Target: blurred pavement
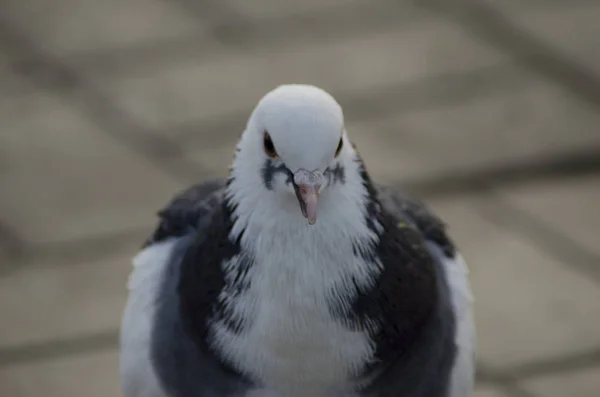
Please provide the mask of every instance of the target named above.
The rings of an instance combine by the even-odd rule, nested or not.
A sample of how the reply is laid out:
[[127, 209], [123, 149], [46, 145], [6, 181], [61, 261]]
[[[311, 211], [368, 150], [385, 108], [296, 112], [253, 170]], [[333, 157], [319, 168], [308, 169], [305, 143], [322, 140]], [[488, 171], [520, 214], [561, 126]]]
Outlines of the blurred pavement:
[[471, 268], [479, 336], [477, 397], [598, 397], [600, 388], [600, 2], [592, 0], [403, 0], [307, 0], [301, 1], [249, 0], [3, 0], [0, 29], [0, 397], [119, 397], [117, 371], [117, 336], [131, 259], [155, 223], [154, 212], [182, 187], [210, 176], [224, 175], [236, 141], [253, 106], [262, 95], [280, 83], [314, 83], [333, 93], [345, 109], [348, 130], [376, 179], [405, 188], [428, 201], [448, 223]]

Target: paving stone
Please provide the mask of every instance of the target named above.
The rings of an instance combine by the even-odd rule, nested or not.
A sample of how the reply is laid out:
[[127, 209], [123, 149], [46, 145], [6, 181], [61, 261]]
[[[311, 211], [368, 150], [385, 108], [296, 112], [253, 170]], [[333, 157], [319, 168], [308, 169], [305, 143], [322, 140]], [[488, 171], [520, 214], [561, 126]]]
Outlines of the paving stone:
[[110, 0], [106, 1], [84, 0], [61, 0], [50, 3], [40, 0], [30, 0], [26, 2], [18, 0], [3, 0], [2, 15], [22, 32], [28, 35], [36, 44], [45, 50], [56, 54], [63, 55], [82, 50], [102, 49], [119, 47], [173, 37], [200, 30], [198, 23], [192, 16], [185, 14], [183, 10], [167, 2], [159, 0]]
[[[284, 13], [252, 18], [224, 4], [221, 0], [218, 5], [208, 5], [186, 0], [179, 0], [186, 7], [190, 7], [198, 13], [200, 18], [211, 26], [199, 39], [197, 32], [181, 37], [153, 42], [147, 45], [132, 46], [104, 51], [91, 51], [78, 53], [68, 57], [68, 62], [83, 73], [88, 74], [109, 76], [127, 71], [146, 76], [149, 71], [191, 61], [201, 62], [208, 59], [215, 59], [235, 48], [240, 54], [267, 50], [274, 51], [289, 48], [302, 43], [322, 42], [342, 39], [363, 38], [375, 33], [407, 28], [419, 25], [423, 20], [435, 17], [432, 13], [411, 3], [405, 4], [387, 0], [375, 0], [368, 2], [358, 2], [353, 6], [331, 6], [300, 13], [293, 11], [296, 7], [289, 7], [291, 14]], [[305, 3], [294, 3], [301, 6]]]
[[[562, 0], [530, 0], [526, 1], [516, 0], [484, 0], [481, 2], [491, 5], [496, 9], [506, 13], [511, 16], [515, 13], [527, 12], [531, 11], [535, 12], [539, 11], [554, 10], [559, 11], [565, 9], [571, 9], [575, 7], [588, 5], [596, 0], [572, 0], [567, 3]], [[479, 0], [475, 0], [477, 3]]]
[[476, 386], [474, 393], [472, 397], [511, 397], [497, 389], [493, 388], [490, 386]]
[[0, 369], [0, 395], [7, 397], [36, 397], [42, 395], [48, 397], [73, 397], [77, 396], [94, 397], [120, 397], [121, 393], [118, 375], [118, 351], [108, 351], [89, 355], [77, 356], [66, 359], [60, 359], [53, 361], [19, 365], [12, 367]]
[[237, 142], [237, 138], [232, 135], [228, 135], [224, 139], [220, 139], [217, 144], [215, 139], [209, 145], [197, 147], [191, 150], [187, 155], [192, 161], [196, 163], [206, 172], [209, 177], [226, 177], [228, 173], [228, 169], [232, 163], [235, 150], [235, 146]]
[[525, 388], [539, 396], [550, 397], [597, 397], [600, 389], [600, 366], [584, 369], [579, 369], [575, 371], [571, 371], [561, 374], [553, 374], [550, 376], [546, 376], [523, 382]]
[[22, 256], [25, 250], [21, 241], [18, 240], [18, 236], [14, 236], [14, 231], [7, 226], [3, 221], [3, 216], [0, 214], [0, 277], [7, 273], [12, 271], [17, 265], [16, 260]]
[[[267, 18], [280, 17], [309, 12], [315, 12], [332, 7], [341, 7], [354, 5], [364, 3], [364, 1], [358, 0], [310, 0], [301, 2], [270, 0], [264, 0], [249, 2], [242, 0], [222, 0], [223, 3], [236, 12], [246, 17], [255, 18]], [[382, 2], [377, 0], [372, 3]]]
[[495, 63], [504, 57], [497, 52], [472, 40], [457, 27], [439, 20], [431, 20], [414, 27], [392, 32], [378, 33], [345, 40], [324, 40], [279, 48], [256, 48], [226, 51], [209, 59], [190, 59], [165, 70], [151, 71], [145, 74], [137, 70], [111, 78], [100, 76], [95, 77], [98, 88], [104, 90], [121, 107], [150, 128], [166, 128], [173, 124], [241, 111], [250, 111], [261, 96], [281, 83], [313, 83], [333, 92], [354, 92], [387, 87], [392, 84], [447, 72], [469, 70]]
[[0, 210], [6, 223], [14, 229], [26, 241], [33, 243], [48, 243], [90, 238], [119, 231], [143, 228], [153, 225], [155, 221], [154, 215], [181, 186], [156, 167], [107, 136], [95, 126], [48, 95], [37, 93], [0, 101], [0, 116], [3, 126], [0, 136], [0, 183], [3, 187], [0, 197]]
[[9, 273], [0, 277], [0, 314], [3, 320], [0, 329], [0, 346], [5, 347], [35, 343], [78, 336], [82, 334], [112, 331], [118, 328], [127, 293], [126, 288], [127, 279], [132, 267], [132, 259], [141, 244], [130, 243], [127, 248], [123, 247], [117, 250], [109, 250], [99, 257], [95, 256], [81, 260], [76, 264], [62, 265], [58, 263], [49, 264], [42, 258], [36, 263], [12, 269]]
[[600, 174], [590, 176], [555, 180], [538, 183], [532, 183], [517, 187], [504, 189], [500, 192], [513, 203], [523, 210], [539, 218], [542, 222], [555, 230], [564, 234], [574, 241], [600, 256], [600, 209]]
[[26, 82], [13, 71], [14, 60], [11, 56], [0, 51], [0, 85], [2, 88], [0, 91], [0, 97], [8, 97], [14, 95], [18, 95], [29, 88]]
[[[370, 165], [378, 174], [387, 179], [420, 178], [442, 173], [459, 172], [466, 173], [476, 169], [500, 167], [514, 163], [528, 164], [562, 154], [588, 148], [592, 145], [600, 147], [600, 135], [597, 128], [600, 122], [600, 114], [592, 108], [572, 97], [562, 89], [537, 80], [533, 81], [510, 93], [482, 98], [473, 103], [460, 103], [442, 108], [402, 113], [395, 118], [383, 121], [373, 127], [360, 130], [354, 137]], [[361, 137], [362, 131], [369, 134]]]
[[358, 150], [372, 178], [378, 182], [394, 184], [398, 182], [413, 179], [424, 176], [431, 175], [432, 171], [436, 171], [429, 160], [426, 151], [420, 150], [416, 151], [414, 145], [409, 141], [403, 140], [392, 126], [394, 119], [383, 119], [379, 120], [350, 123], [347, 127], [348, 134]]
[[0, 277], [5, 273], [11, 271], [14, 265], [12, 263], [10, 254], [7, 251], [5, 247], [1, 246], [0, 247]]
[[455, 197], [430, 202], [431, 206], [439, 213], [449, 226], [450, 233], [459, 246], [471, 269], [471, 278], [475, 299], [475, 315], [478, 337], [478, 359], [492, 370], [507, 369], [516, 364], [532, 362], [597, 347], [600, 342], [600, 287], [591, 280], [571, 270], [518, 236], [513, 235], [482, 218], [479, 211], [490, 203], [475, 197]]
[[548, 45], [575, 60], [584, 67], [600, 75], [600, 35], [600, 4], [591, 1], [586, 4], [568, 8], [541, 10], [536, 12], [518, 13], [511, 14], [511, 18], [522, 27], [544, 41]]

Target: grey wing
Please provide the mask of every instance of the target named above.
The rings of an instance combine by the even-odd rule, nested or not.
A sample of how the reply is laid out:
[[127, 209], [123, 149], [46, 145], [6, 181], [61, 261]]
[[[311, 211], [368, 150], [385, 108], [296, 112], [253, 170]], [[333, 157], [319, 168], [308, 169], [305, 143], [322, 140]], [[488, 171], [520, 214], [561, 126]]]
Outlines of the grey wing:
[[223, 195], [225, 184], [224, 180], [212, 180], [193, 186], [174, 197], [172, 201], [163, 209], [158, 213], [160, 221], [156, 229], [150, 238], [145, 242], [144, 247], [164, 240], [171, 237], [181, 237], [194, 232], [200, 228], [202, 223], [208, 221], [207, 214], [211, 213], [221, 202]]
[[159, 380], [151, 358], [152, 350], [152, 333], [158, 308], [157, 303], [161, 294], [166, 274], [175, 273], [178, 260], [174, 258], [188, 247], [192, 236], [201, 229], [203, 224], [208, 221], [212, 212], [221, 203], [224, 185], [224, 181], [212, 181], [190, 188], [175, 197], [159, 214], [160, 219], [157, 227], [133, 261], [134, 268], [128, 280], [129, 297], [123, 314], [120, 338], [120, 373], [124, 397], [167, 397]]
[[426, 240], [435, 244], [443, 251], [444, 255], [451, 257], [456, 253], [456, 248], [446, 232], [446, 227], [443, 221], [438, 217], [422, 202], [413, 198], [384, 186], [378, 186], [378, 197], [382, 205], [392, 214], [401, 220], [418, 230]]
[[474, 382], [475, 366], [475, 352], [476, 336], [472, 310], [473, 306], [473, 298], [469, 281], [469, 271], [464, 259], [447, 234], [445, 224], [423, 203], [419, 201], [385, 187], [379, 187], [378, 192], [379, 199], [382, 205], [401, 221], [406, 223], [418, 230], [426, 241], [426, 245], [432, 257], [442, 265], [451, 293], [452, 304], [456, 321], [456, 334], [455, 341], [457, 348], [457, 354], [452, 370], [450, 391], [448, 397], [466, 397], [471, 395]]

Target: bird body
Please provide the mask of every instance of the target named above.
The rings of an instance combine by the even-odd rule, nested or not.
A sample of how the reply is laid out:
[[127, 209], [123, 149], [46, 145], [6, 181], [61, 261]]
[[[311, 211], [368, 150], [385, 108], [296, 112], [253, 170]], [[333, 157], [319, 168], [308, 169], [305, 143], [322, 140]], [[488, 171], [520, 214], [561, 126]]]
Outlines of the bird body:
[[242, 137], [227, 181], [213, 181], [194, 186], [179, 195], [161, 212], [158, 228], [134, 260], [134, 270], [129, 281], [130, 296], [124, 313], [121, 337], [121, 374], [125, 397], [321, 397], [470, 397], [473, 380], [474, 331], [466, 264], [446, 234], [442, 222], [419, 203], [373, 184], [359, 155], [346, 136], [341, 109], [329, 95], [314, 86], [280, 86], [259, 102]]

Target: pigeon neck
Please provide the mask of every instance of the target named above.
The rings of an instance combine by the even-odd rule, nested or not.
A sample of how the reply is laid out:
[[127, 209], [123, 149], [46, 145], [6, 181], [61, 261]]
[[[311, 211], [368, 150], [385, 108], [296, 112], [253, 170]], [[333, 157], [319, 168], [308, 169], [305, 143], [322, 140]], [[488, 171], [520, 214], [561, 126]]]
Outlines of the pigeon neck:
[[260, 188], [256, 181], [252, 189], [248, 188], [248, 177], [232, 177], [229, 181], [226, 194], [227, 202], [233, 223], [229, 234], [232, 239], [240, 242], [243, 248], [253, 251], [268, 241], [270, 251], [276, 250], [279, 244], [292, 245], [287, 248], [297, 248], [305, 252], [309, 250], [313, 251], [320, 247], [330, 250], [337, 240], [377, 240], [377, 234], [368, 218], [369, 206], [373, 201], [374, 190], [370, 186], [370, 181], [366, 179], [361, 163], [356, 161], [347, 166], [343, 182], [335, 182], [322, 189], [319, 196], [317, 222], [311, 226], [303, 216], [296, 195], [286, 191], [274, 191]]

